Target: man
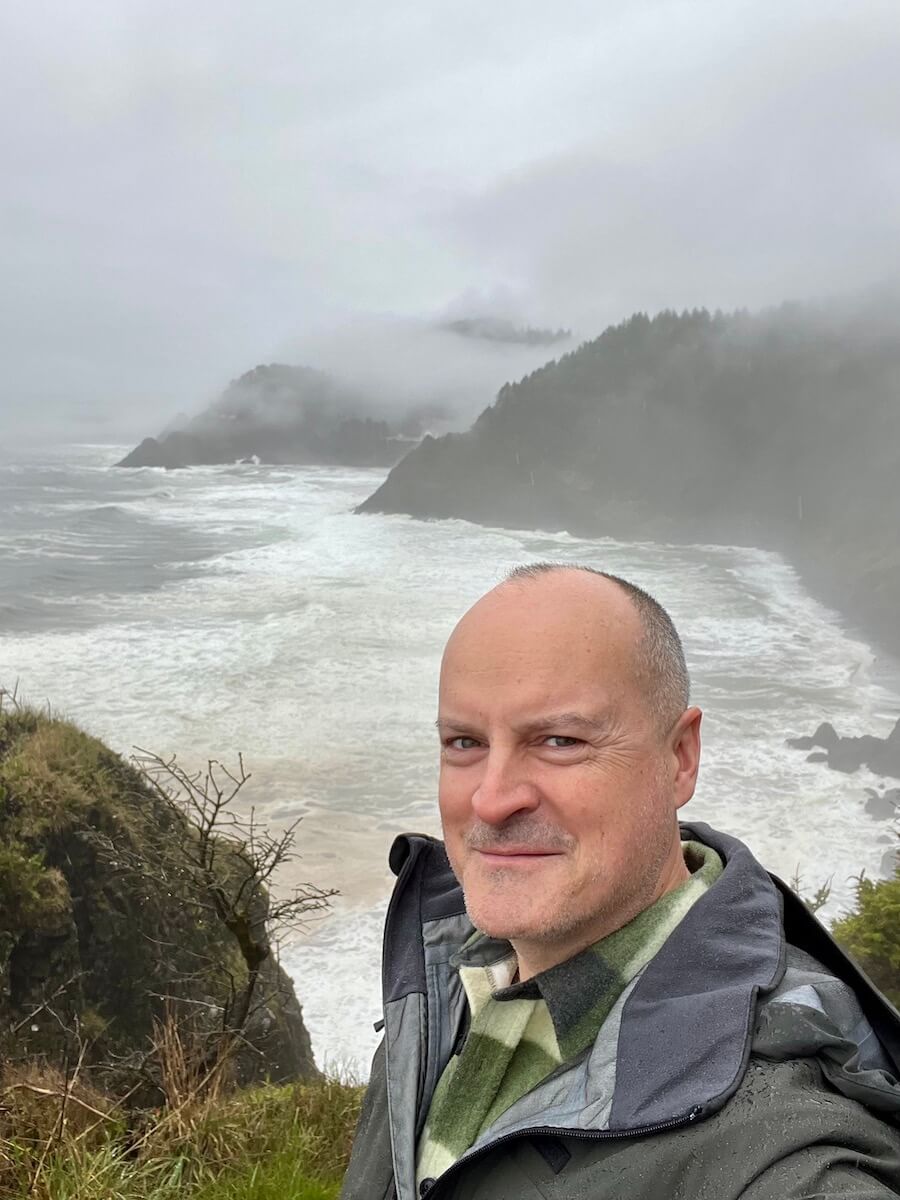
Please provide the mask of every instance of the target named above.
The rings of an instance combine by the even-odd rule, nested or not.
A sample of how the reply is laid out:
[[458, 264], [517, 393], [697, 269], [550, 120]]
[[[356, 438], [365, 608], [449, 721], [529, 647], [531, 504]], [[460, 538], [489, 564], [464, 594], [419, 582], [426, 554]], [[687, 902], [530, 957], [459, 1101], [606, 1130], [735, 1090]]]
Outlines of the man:
[[838, 950], [825, 931], [737, 840], [701, 825], [679, 827], [677, 813], [694, 793], [700, 754], [700, 710], [689, 704], [687, 672], [678, 636], [663, 608], [633, 584], [587, 569], [540, 564], [519, 569], [465, 614], [450, 638], [442, 663], [438, 725], [441, 742], [440, 808], [446, 844], [415, 835], [397, 839], [390, 858], [398, 879], [387, 917], [384, 957], [384, 1027], [342, 1195], [345, 1200], [652, 1200], [812, 1200], [821, 1196], [881, 1200], [900, 1193], [900, 1017]]

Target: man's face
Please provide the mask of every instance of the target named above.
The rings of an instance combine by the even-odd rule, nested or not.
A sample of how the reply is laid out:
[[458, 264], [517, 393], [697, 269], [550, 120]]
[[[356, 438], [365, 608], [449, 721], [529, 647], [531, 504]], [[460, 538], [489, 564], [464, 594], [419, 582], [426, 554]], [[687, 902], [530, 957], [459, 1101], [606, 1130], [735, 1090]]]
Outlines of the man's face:
[[529, 974], [565, 959], [620, 926], [685, 877], [675, 812], [692, 794], [699, 750], [699, 711], [688, 710], [673, 731], [660, 731], [634, 672], [634, 651], [642, 629], [628, 598], [614, 583], [581, 572], [556, 572], [540, 578], [503, 585], [485, 597], [461, 620], [448, 645], [442, 667], [439, 707], [441, 758], [439, 798], [446, 847], [474, 925], [486, 933], [511, 940]]

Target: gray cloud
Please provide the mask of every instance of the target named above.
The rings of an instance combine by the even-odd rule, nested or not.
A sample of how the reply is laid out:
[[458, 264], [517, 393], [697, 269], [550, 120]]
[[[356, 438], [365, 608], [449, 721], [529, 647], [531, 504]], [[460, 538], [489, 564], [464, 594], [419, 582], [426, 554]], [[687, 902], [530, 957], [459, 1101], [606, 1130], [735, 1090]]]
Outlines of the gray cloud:
[[747, 33], [748, 43], [720, 46], [718, 58], [667, 82], [668, 96], [657, 92], [651, 114], [636, 104], [617, 133], [515, 172], [461, 206], [456, 215], [463, 244], [476, 247], [498, 273], [517, 274], [547, 309], [565, 320], [594, 325], [636, 308], [759, 305], [791, 296], [858, 288], [900, 275], [900, 108], [890, 100], [900, 64], [900, 11], [865, 4], [840, 18], [825, 4], [788, 27], [774, 20]]
[[[0, 210], [0, 429], [17, 421], [127, 435], [155, 428], [170, 411], [194, 407], [247, 367], [293, 349], [313, 356], [371, 326], [370, 313], [420, 319], [497, 296], [524, 320], [574, 325], [587, 336], [636, 307], [756, 304], [861, 285], [897, 274], [900, 112], [893, 98], [900, 65], [900, 12], [893, 1], [701, 2], [437, 3], [236, 3], [88, 0], [77, 6], [39, 1], [5, 8], [0, 35], [9, 59], [0, 84], [0, 144], [5, 178]], [[393, 335], [372, 372], [404, 371]]]

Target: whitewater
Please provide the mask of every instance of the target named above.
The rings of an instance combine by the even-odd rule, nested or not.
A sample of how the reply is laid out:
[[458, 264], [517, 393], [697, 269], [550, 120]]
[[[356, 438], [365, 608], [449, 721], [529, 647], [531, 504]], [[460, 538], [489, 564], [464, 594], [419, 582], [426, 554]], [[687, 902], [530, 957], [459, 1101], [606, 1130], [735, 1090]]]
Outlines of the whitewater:
[[245, 801], [276, 826], [300, 818], [297, 861], [283, 879], [341, 889], [332, 909], [282, 949], [282, 960], [295, 980], [319, 1064], [367, 1072], [380, 1010], [380, 931], [391, 880], [385, 861], [393, 836], [404, 831], [439, 832], [436, 810], [437, 738], [433, 727], [441, 646], [463, 610], [515, 564], [541, 559], [595, 565], [634, 580], [668, 607], [684, 638], [696, 702], [705, 709], [703, 766], [698, 790], [686, 813], [744, 838], [770, 869], [813, 885], [832, 877], [831, 916], [849, 902], [854, 875], [880, 875], [894, 835], [866, 811], [867, 790], [884, 784], [868, 772], [843, 776], [787, 747], [784, 739], [830, 719], [843, 734], [887, 733], [900, 713], [900, 675], [805, 591], [790, 565], [772, 553], [747, 548], [633, 543], [478, 527], [462, 521], [419, 522], [403, 516], [355, 516], [351, 510], [382, 482], [383, 471], [242, 465], [173, 472], [113, 469], [124, 447], [73, 446], [0, 454], [0, 684], [77, 722], [127, 756], [137, 745], [197, 765], [212, 757], [232, 764], [240, 750], [252, 775]]

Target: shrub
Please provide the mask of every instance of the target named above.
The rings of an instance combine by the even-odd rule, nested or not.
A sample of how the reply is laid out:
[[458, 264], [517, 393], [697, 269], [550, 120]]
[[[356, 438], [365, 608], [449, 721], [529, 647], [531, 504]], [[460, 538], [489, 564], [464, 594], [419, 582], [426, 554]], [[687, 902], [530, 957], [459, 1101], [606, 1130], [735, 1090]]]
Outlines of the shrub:
[[856, 881], [856, 909], [836, 922], [831, 930], [837, 941], [854, 957], [876, 985], [896, 1006], [900, 1006], [900, 868], [892, 878], [875, 881], [862, 876]]

